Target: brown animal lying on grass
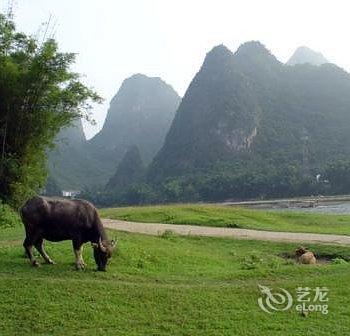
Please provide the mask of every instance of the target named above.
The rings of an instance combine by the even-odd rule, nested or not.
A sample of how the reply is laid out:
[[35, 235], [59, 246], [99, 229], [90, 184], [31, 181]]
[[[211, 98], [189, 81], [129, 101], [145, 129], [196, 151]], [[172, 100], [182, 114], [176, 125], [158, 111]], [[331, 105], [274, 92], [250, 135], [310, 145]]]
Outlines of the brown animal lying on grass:
[[307, 248], [301, 247], [299, 247], [295, 252], [297, 258], [300, 263], [305, 264], [316, 264], [316, 258], [313, 252], [309, 251], [307, 251]]

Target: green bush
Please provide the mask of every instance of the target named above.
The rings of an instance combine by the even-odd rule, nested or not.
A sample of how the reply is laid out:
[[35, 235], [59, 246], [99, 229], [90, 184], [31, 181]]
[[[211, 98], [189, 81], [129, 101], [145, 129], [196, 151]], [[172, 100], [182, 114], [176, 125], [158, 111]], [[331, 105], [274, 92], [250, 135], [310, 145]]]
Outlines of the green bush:
[[333, 264], [347, 264], [347, 261], [340, 257], [338, 257], [331, 260], [332, 265]]
[[21, 220], [18, 214], [9, 206], [5, 204], [1, 203], [1, 200], [0, 203], [0, 229], [4, 228], [13, 227], [21, 225]]

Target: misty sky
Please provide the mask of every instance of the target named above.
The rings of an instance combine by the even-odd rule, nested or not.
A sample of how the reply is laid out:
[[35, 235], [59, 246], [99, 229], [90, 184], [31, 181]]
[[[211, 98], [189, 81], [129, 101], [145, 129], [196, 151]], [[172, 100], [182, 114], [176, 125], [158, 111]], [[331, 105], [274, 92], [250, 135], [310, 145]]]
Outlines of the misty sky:
[[[348, 0], [223, 0], [208, 1], [202, 0], [33, 0], [16, 0], [14, 8], [15, 20], [19, 29], [29, 34], [36, 34], [40, 28], [41, 23], [47, 21], [52, 14], [52, 23], [56, 23], [56, 36], [62, 51], [78, 52], [75, 70], [85, 75], [84, 81], [95, 88], [105, 99], [104, 104], [94, 107], [93, 114], [98, 126], [85, 125], [86, 134], [89, 138], [101, 128], [111, 99], [117, 91], [125, 78], [137, 73], [160, 77], [173, 86], [176, 91], [182, 96], [193, 77], [201, 65], [206, 54], [213, 46], [223, 43], [234, 52], [241, 43], [251, 40], [260, 40], [280, 61], [285, 62], [298, 46], [305, 45], [324, 54], [326, 58], [349, 71], [350, 67], [349, 22], [350, 4]], [[2, 10], [6, 9], [7, 0], [1, 0]]]

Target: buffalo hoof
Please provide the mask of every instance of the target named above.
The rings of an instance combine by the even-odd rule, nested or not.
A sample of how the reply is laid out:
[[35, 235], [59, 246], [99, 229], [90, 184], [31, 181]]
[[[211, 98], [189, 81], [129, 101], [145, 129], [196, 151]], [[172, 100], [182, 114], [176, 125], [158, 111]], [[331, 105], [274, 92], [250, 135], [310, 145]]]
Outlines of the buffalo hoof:
[[40, 263], [37, 261], [35, 259], [32, 263], [32, 266], [35, 267], [40, 267]]
[[85, 264], [81, 263], [79, 263], [74, 266], [76, 266], [76, 270], [81, 271], [79, 270], [84, 270], [85, 268]]
[[50, 265], [54, 265], [57, 263], [55, 262], [54, 261], [50, 259], [51, 260], [46, 260], [46, 263]]

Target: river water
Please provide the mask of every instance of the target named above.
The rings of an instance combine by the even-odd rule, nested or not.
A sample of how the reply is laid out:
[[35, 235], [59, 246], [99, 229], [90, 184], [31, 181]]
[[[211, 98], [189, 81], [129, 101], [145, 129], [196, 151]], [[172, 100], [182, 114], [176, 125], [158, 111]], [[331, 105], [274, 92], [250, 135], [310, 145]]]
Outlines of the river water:
[[350, 214], [350, 202], [339, 202], [335, 203], [331, 202], [333, 203], [327, 203], [321, 204], [315, 207], [309, 208], [292, 207], [281, 209], [272, 209], [270, 210], [277, 211], [294, 211], [299, 212], [310, 213], [341, 214]]

